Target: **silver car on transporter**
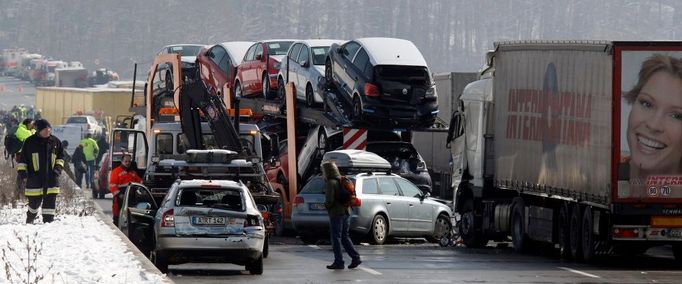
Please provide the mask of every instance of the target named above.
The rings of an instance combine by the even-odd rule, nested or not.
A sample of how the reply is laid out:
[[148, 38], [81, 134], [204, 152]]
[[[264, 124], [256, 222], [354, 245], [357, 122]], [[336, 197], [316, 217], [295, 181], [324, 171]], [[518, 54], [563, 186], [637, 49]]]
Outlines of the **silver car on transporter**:
[[205, 262], [227, 262], [245, 266], [251, 274], [262, 274], [264, 251], [267, 240], [262, 216], [247, 186], [240, 182], [225, 180], [183, 180], [175, 182], [162, 202], [156, 214], [155, 230], [156, 240], [155, 249], [152, 253], [152, 259], [157, 267], [163, 272], [167, 271], [169, 264], [176, 264], [194, 261]]
[[[350, 228], [351, 234], [365, 236], [374, 244], [383, 244], [388, 237], [424, 237], [433, 242], [440, 240], [444, 233], [450, 231], [452, 211], [448, 206], [430, 198], [428, 193], [424, 193], [410, 181], [392, 173], [390, 164], [384, 159], [373, 153], [359, 150], [339, 150], [326, 153], [323, 160], [335, 160], [342, 173], [355, 183], [356, 194], [361, 203], [360, 207], [353, 207]], [[294, 202], [292, 221], [295, 229], [304, 242], [313, 242], [319, 239], [328, 238], [329, 220], [324, 204], [325, 200], [325, 184], [322, 176], [313, 176], [297, 196]]]

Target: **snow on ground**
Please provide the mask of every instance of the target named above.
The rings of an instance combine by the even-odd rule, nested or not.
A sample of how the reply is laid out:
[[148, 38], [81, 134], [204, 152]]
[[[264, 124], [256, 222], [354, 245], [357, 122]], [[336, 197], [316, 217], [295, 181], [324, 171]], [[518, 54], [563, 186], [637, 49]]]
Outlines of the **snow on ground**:
[[[123, 241], [113, 232], [111, 228], [93, 216], [57, 215], [55, 222], [44, 224], [38, 221], [32, 225], [25, 225], [26, 208], [13, 209], [5, 207], [0, 210], [0, 283], [18, 283], [31, 282], [38, 276], [45, 276], [39, 283], [159, 283], [168, 281], [165, 277], [144, 271], [140, 263], [127, 248]], [[42, 252], [28, 260], [27, 245], [33, 251], [42, 245]], [[27, 263], [36, 270], [29, 277], [26, 271]], [[7, 270], [14, 274], [8, 279]], [[18, 270], [19, 276], [11, 271]]]

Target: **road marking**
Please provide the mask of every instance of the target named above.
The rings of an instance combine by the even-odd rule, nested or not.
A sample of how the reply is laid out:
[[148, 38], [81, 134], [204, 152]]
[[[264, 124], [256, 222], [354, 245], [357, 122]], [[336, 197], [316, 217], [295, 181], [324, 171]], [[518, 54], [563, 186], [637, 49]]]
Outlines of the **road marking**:
[[308, 247], [312, 247], [311, 248], [319, 250], [321, 248], [319, 246], [315, 245], [308, 245]]
[[565, 267], [557, 267], [560, 269], [564, 270], [581, 275], [593, 278], [602, 278], [596, 275], [584, 272], [577, 270], [572, 269]]
[[358, 266], [358, 268], [368, 273], [375, 275], [381, 275], [383, 274], [373, 269], [366, 267], [362, 266]]

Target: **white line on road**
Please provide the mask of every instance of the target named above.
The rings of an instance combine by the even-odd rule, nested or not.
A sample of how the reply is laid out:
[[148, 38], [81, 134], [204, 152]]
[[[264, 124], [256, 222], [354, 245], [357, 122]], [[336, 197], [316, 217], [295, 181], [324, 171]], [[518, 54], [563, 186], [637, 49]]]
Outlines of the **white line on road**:
[[358, 268], [364, 271], [374, 275], [381, 275], [383, 274], [373, 269], [366, 267], [362, 266], [358, 266]]
[[308, 247], [310, 247], [314, 249], [318, 249], [319, 251], [320, 247], [316, 245], [308, 245]]
[[557, 267], [560, 269], [564, 270], [581, 275], [593, 278], [602, 278], [596, 275], [580, 271], [565, 267]]

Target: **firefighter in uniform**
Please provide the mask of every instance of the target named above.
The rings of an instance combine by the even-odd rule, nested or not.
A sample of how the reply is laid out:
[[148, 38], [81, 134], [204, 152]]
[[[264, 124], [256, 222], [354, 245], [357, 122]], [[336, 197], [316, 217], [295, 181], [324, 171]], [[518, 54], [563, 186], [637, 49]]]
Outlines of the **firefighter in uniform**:
[[32, 224], [42, 203], [42, 214], [44, 223], [53, 222], [55, 213], [56, 197], [60, 190], [58, 178], [60, 176], [64, 166], [63, 153], [63, 148], [60, 140], [51, 134], [51, 126], [47, 120], [39, 119], [35, 123], [37, 133], [27, 138], [24, 144], [21, 157], [17, 169], [19, 177], [26, 180], [25, 194], [29, 200], [29, 205], [26, 222], [28, 224]]
[[109, 183], [110, 191], [113, 195], [112, 206], [113, 223], [118, 227], [118, 222], [120, 210], [120, 206], [126, 186], [131, 182], [140, 183], [142, 180], [137, 173], [135, 169], [131, 167], [131, 154], [124, 154], [120, 165], [112, 170], [110, 174]]

